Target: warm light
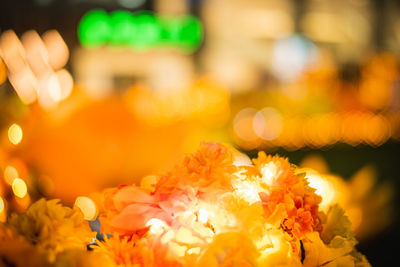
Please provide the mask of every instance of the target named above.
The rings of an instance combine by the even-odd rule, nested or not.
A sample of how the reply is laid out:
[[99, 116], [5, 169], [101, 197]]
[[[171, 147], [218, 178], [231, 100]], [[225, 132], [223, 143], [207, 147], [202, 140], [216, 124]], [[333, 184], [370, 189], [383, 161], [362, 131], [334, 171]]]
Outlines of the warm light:
[[251, 204], [252, 204], [256, 202], [261, 201], [258, 193], [260, 189], [256, 183], [250, 181], [238, 179], [239, 180], [234, 180], [232, 181], [232, 185], [235, 189], [236, 194]]
[[59, 102], [61, 99], [61, 87], [56, 75], [54, 74], [52, 74], [48, 80], [48, 94], [53, 101], [55, 102]]
[[0, 48], [1, 56], [9, 71], [10, 72], [18, 71], [25, 66], [25, 51], [16, 33], [12, 30], [8, 30], [3, 32], [0, 38]]
[[147, 227], [150, 227], [149, 232], [149, 233], [153, 234], [158, 235], [164, 232], [164, 230], [168, 228], [168, 226], [165, 222], [161, 220], [156, 218], [151, 218], [146, 224]]
[[193, 254], [199, 254], [201, 250], [200, 249], [199, 247], [194, 247], [196, 248], [192, 248], [188, 249], [187, 254], [190, 254], [188, 255]]
[[67, 98], [71, 93], [73, 86], [73, 79], [70, 73], [65, 69], [61, 69], [55, 73], [60, 86], [61, 91], [60, 92], [60, 100], [63, 100]]
[[15, 90], [22, 101], [26, 104], [30, 104], [34, 102], [37, 98], [37, 91], [39, 87], [37, 78], [34, 75], [32, 71], [28, 66], [23, 66], [20, 71], [14, 72], [9, 71], [9, 80], [11, 84]]
[[63, 39], [57, 30], [51, 30], [46, 32], [42, 35], [42, 37], [43, 41], [47, 49], [48, 55], [48, 61], [53, 69], [59, 69], [65, 66], [68, 60], [69, 54], [68, 48]]
[[280, 134], [282, 130], [283, 126], [283, 122], [282, 117], [279, 112], [275, 108], [267, 107], [256, 113], [254, 117], [253, 124], [254, 130], [257, 135], [261, 138], [265, 140], [272, 140], [277, 138]]
[[0, 197], [0, 213], [2, 213], [3, 212], [5, 208], [5, 204], [3, 199], [4, 198]]
[[174, 231], [170, 230], [166, 232], [161, 238], [161, 242], [165, 244], [170, 242], [173, 239], [175, 235]]
[[263, 182], [264, 182], [268, 185], [272, 185], [273, 181], [273, 179], [275, 176], [277, 172], [277, 167], [273, 162], [269, 162], [269, 163], [264, 165], [261, 170]]
[[18, 172], [16, 168], [12, 166], [7, 166], [4, 171], [4, 178], [7, 184], [12, 185], [14, 180], [15, 179], [19, 176]]
[[20, 198], [24, 198], [26, 196], [27, 192], [27, 186], [24, 180], [23, 180], [19, 178], [15, 178], [12, 184], [12, 188], [13, 192], [16, 196]]
[[75, 202], [75, 206], [79, 208], [82, 212], [85, 220], [93, 220], [96, 218], [97, 214], [97, 209], [95, 204], [93, 200], [87, 197], [78, 197]]
[[184, 256], [187, 249], [185, 246], [178, 245], [177, 243], [170, 243], [169, 245], [169, 249], [178, 257], [182, 257]]
[[326, 211], [329, 206], [333, 204], [336, 199], [336, 190], [333, 184], [326, 178], [321, 177], [317, 173], [307, 172], [306, 177], [310, 187], [316, 189], [315, 193], [321, 196], [322, 200], [320, 204], [321, 209]]
[[237, 136], [244, 141], [254, 141], [258, 138], [253, 128], [253, 120], [255, 113], [256, 115], [256, 110], [251, 108], [247, 108], [242, 110], [235, 116], [235, 118], [233, 124], [233, 128]]
[[37, 78], [47, 74], [52, 69], [48, 63], [48, 52], [42, 40], [37, 31], [33, 30], [29, 30], [22, 35], [21, 40], [23, 45], [25, 49], [26, 59], [31, 69]]
[[316, 61], [318, 54], [317, 50], [314, 44], [310, 41], [304, 37], [300, 35], [294, 35], [289, 37], [279, 40], [274, 44], [272, 55], [271, 69], [277, 77], [283, 81], [292, 81], [300, 75], [308, 66]]
[[0, 85], [6, 81], [7, 76], [7, 72], [6, 67], [2, 59], [0, 57]]
[[2, 197], [0, 197], [0, 222], [5, 222], [7, 217], [5, 206], [5, 203]]
[[188, 244], [197, 244], [202, 241], [197, 237], [192, 234], [192, 231], [187, 228], [183, 227], [181, 227], [176, 233], [175, 239], [177, 243]]
[[20, 143], [23, 137], [23, 132], [20, 126], [19, 125], [14, 123], [14, 124], [11, 125], [8, 130], [8, 136], [9, 140], [12, 144], [16, 145]]
[[198, 218], [200, 222], [204, 224], [207, 223], [209, 215], [208, 211], [207, 211], [204, 209], [199, 209], [198, 214]]

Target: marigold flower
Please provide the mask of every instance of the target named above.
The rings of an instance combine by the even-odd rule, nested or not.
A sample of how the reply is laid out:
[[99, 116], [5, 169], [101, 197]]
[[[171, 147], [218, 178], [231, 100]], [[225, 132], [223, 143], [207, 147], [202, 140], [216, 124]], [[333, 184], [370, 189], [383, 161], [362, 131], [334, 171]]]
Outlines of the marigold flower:
[[115, 263], [109, 258], [105, 254], [95, 251], [86, 251], [78, 249], [69, 249], [71, 250], [66, 250], [58, 254], [55, 261], [51, 266], [58, 267], [74, 266], [79, 267], [114, 267]]
[[18, 235], [15, 230], [6, 226], [2, 224], [0, 227], [0, 266], [14, 266], [18, 267], [33, 266], [43, 266], [46, 262], [43, 254], [38, 251], [34, 245], [29, 242], [22, 236]]
[[178, 190], [184, 190], [188, 187], [190, 187], [196, 191], [203, 191], [210, 187], [227, 189], [231, 189], [231, 183], [232, 175], [239, 169], [233, 164], [234, 160], [234, 150], [218, 143], [202, 143], [197, 151], [191, 155], [186, 156], [181, 163], [176, 166], [168, 175], [161, 177], [160, 181], [157, 183], [156, 190], [159, 192], [172, 192]]
[[104, 231], [115, 235], [99, 243], [98, 250], [109, 256], [116, 265], [138, 266], [316, 266], [322, 264], [333, 266], [350, 263], [360, 265], [368, 263], [364, 257], [356, 252], [354, 247], [356, 243], [350, 230], [348, 221], [339, 207], [331, 207], [326, 214], [318, 209], [321, 199], [309, 185], [304, 175], [286, 159], [276, 156], [268, 156], [262, 152], [253, 160], [254, 164], [234, 165], [233, 150], [216, 143], [203, 143], [197, 152], [187, 157], [166, 175], [147, 177], [142, 184], [143, 188], [133, 185], [107, 190], [104, 194], [103, 212], [100, 217]]
[[92, 232], [87, 221], [84, 220], [83, 215], [79, 209], [73, 209], [59, 204], [59, 200], [49, 200], [41, 199], [30, 206], [25, 214], [12, 214], [8, 223], [16, 232], [25, 237], [28, 241], [46, 254], [50, 262], [54, 261], [57, 254], [67, 249], [78, 249], [85, 250], [87, 245], [94, 239], [96, 233]]

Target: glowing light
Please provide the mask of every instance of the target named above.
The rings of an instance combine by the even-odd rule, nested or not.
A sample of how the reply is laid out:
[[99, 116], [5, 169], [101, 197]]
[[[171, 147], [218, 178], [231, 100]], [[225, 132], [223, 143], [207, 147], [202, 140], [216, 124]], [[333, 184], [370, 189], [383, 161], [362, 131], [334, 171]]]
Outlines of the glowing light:
[[65, 99], [71, 94], [73, 86], [73, 79], [71, 75], [67, 70], [63, 69], [61, 69], [55, 73], [61, 90], [60, 93], [60, 100], [64, 100]]
[[82, 197], [77, 197], [77, 198], [74, 205], [79, 208], [82, 212], [85, 220], [93, 220], [96, 218], [97, 214], [97, 209], [95, 204], [93, 200], [87, 197], [80, 196]]
[[171, 230], [167, 231], [163, 236], [162, 234], [161, 241], [161, 242], [165, 244], [169, 242], [173, 239], [175, 235], [173, 231]]
[[20, 40], [13, 30], [8, 30], [3, 32], [0, 39], [0, 48], [1, 56], [7, 66], [9, 72], [17, 72], [22, 69], [25, 65], [25, 51]]
[[195, 248], [191, 248], [187, 250], [187, 252], [189, 255], [192, 254], [200, 254], [200, 250], [201, 251], [199, 247], [193, 247]]
[[256, 110], [251, 108], [247, 108], [242, 110], [236, 115], [233, 123], [233, 127], [236, 135], [240, 138], [245, 141], [254, 141], [258, 138], [254, 132], [253, 127], [253, 118], [256, 112]]
[[184, 256], [187, 249], [185, 246], [178, 245], [177, 243], [170, 243], [169, 245], [169, 249], [178, 257], [182, 257]]
[[199, 209], [198, 214], [198, 218], [200, 222], [204, 224], [207, 223], [209, 215], [208, 211], [204, 209]]
[[12, 185], [14, 180], [15, 179], [19, 176], [18, 172], [16, 168], [12, 166], [7, 166], [4, 171], [4, 178], [7, 184]]
[[259, 191], [262, 191], [257, 184], [253, 183], [255, 182], [240, 179], [234, 180], [232, 180], [232, 185], [235, 189], [236, 194], [251, 204], [252, 204], [261, 200], [259, 196]]
[[197, 18], [189, 15], [185, 16], [171, 18], [165, 17], [159, 17], [148, 11], [143, 11], [135, 13], [131, 13], [127, 11], [115, 11], [109, 15], [104, 11], [100, 10], [92, 10], [83, 17], [78, 28], [78, 35], [82, 45], [89, 47], [95, 47], [107, 44], [124, 45], [133, 47], [137, 49], [145, 49], [159, 45], [172, 45], [181, 48], [190, 52], [197, 48], [203, 39], [203, 31], [201, 23]]
[[159, 219], [155, 218], [151, 218], [146, 224], [147, 227], [150, 227], [149, 232], [149, 233], [153, 234], [158, 235], [162, 234], [165, 230], [169, 228], [167, 224], [163, 221]]
[[290, 81], [299, 76], [304, 69], [310, 64], [316, 60], [317, 56], [317, 51], [315, 46], [307, 39], [299, 35], [294, 35], [290, 37], [282, 39], [276, 42], [273, 49], [271, 68], [274, 73], [283, 81]]
[[112, 33], [110, 37], [110, 42], [114, 44], [122, 44], [129, 45], [132, 41], [132, 35], [137, 31], [136, 26], [134, 22], [135, 19], [132, 13], [127, 11], [116, 11], [111, 13], [110, 20], [112, 27]]
[[322, 197], [322, 201], [320, 204], [320, 208], [323, 210], [327, 210], [328, 206], [332, 204], [333, 204], [336, 199], [336, 190], [334, 186], [329, 180], [318, 175], [317, 173], [307, 172], [306, 177], [310, 187], [316, 189], [315, 193], [319, 195]]
[[2, 59], [0, 57], [0, 85], [6, 81], [7, 76], [7, 72], [6, 67]]
[[7, 215], [5, 206], [5, 202], [1, 196], [0, 198], [0, 222], [5, 222], [7, 218]]
[[273, 179], [277, 174], [277, 167], [273, 162], [269, 162], [269, 163], [264, 165], [261, 170], [263, 182], [264, 182], [268, 185], [272, 185], [274, 179]]
[[46, 32], [41, 36], [46, 47], [48, 56], [48, 61], [52, 68], [55, 69], [59, 69], [65, 66], [68, 60], [69, 56], [69, 51], [67, 46], [63, 39], [57, 30], [51, 30]]
[[23, 45], [25, 49], [26, 59], [31, 69], [37, 78], [51, 71], [51, 67], [48, 63], [48, 52], [41, 38], [38, 33], [34, 30], [29, 30], [22, 35], [21, 40]]
[[48, 87], [47, 85], [48, 94], [53, 101], [55, 102], [59, 102], [61, 99], [61, 87], [57, 78], [56, 74], [52, 74], [48, 80]]
[[20, 179], [21, 178], [15, 178], [12, 184], [12, 188], [13, 192], [16, 196], [20, 198], [24, 198], [27, 194], [27, 186], [24, 180]]
[[189, 244], [196, 244], [202, 241], [197, 237], [193, 236], [192, 231], [187, 228], [183, 227], [181, 227], [177, 232], [175, 238], [176, 242], [180, 243]]
[[29, 67], [25, 66], [18, 71], [9, 73], [9, 80], [15, 90], [22, 101], [26, 104], [30, 104], [34, 102], [37, 98], [38, 82], [32, 71]]
[[254, 117], [253, 124], [254, 130], [257, 135], [258, 136], [265, 140], [272, 140], [277, 138], [281, 132], [283, 127], [283, 122], [282, 117], [279, 112], [275, 108], [267, 107], [256, 113]]
[[84, 46], [94, 47], [104, 45], [109, 40], [112, 29], [109, 17], [105, 11], [101, 10], [92, 10], [87, 13], [83, 16], [79, 25], [78, 31], [78, 35], [81, 42]]
[[132, 41], [131, 46], [142, 49], [157, 45], [160, 41], [162, 29], [157, 19], [152, 13], [144, 11], [136, 14], [134, 24], [136, 28], [136, 32], [132, 36]]
[[23, 132], [20, 126], [19, 125], [14, 123], [14, 124], [11, 125], [8, 130], [8, 137], [10, 142], [15, 145], [19, 144], [22, 140], [23, 136]]
[[3, 212], [5, 208], [5, 204], [3, 199], [4, 198], [0, 197], [0, 213], [2, 213]]

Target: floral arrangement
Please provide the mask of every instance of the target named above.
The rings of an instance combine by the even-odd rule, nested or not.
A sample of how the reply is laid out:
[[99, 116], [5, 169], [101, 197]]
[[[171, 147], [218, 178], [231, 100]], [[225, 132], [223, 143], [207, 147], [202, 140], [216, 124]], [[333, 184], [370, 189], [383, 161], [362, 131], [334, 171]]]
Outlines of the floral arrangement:
[[357, 243], [351, 230], [351, 224], [344, 212], [338, 205], [333, 205], [323, 212], [319, 207], [322, 199], [308, 183], [305, 173], [284, 158], [266, 155], [263, 151], [252, 161], [230, 148], [217, 143], [203, 143], [195, 153], [187, 156], [168, 173], [163, 175], [143, 177], [140, 185], [124, 185], [106, 190], [97, 196], [100, 212], [99, 217], [103, 234], [102, 238], [91, 230], [79, 209], [62, 206], [57, 200], [40, 200], [32, 205], [25, 214], [14, 214], [0, 228], [0, 266], [107, 266], [327, 266], [370, 266], [366, 258], [354, 249]]

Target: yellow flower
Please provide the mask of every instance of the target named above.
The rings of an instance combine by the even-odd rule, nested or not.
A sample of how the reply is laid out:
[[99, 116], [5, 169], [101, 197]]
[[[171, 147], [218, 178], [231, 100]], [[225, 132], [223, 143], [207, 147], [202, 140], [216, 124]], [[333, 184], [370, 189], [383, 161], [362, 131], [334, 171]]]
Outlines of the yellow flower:
[[98, 243], [96, 250], [106, 255], [118, 266], [278, 266], [335, 266], [362, 266], [368, 263], [364, 257], [356, 252], [355, 247], [356, 242], [351, 232], [350, 223], [339, 206], [334, 206], [325, 215], [319, 208], [322, 199], [309, 184], [304, 174], [300, 173], [296, 166], [290, 164], [288, 160], [277, 156], [272, 157], [262, 153], [251, 163], [235, 166], [232, 150], [215, 143], [201, 144], [197, 152], [187, 157], [166, 175], [145, 180], [143, 188], [135, 186], [123, 186], [104, 192], [104, 213], [100, 216], [104, 230], [117, 234]]
[[330, 207], [323, 222], [323, 230], [321, 233], [321, 238], [326, 244], [330, 243], [333, 238], [337, 236], [343, 237], [349, 240], [354, 240], [355, 243], [354, 235], [351, 229], [351, 223], [348, 218], [345, 214], [343, 209], [336, 204]]
[[24, 237], [18, 235], [13, 229], [9, 228], [2, 224], [0, 227], [0, 267], [13, 266], [19, 267], [32, 266], [43, 266], [45, 262], [43, 255], [40, 254], [32, 244], [27, 241]]
[[118, 235], [115, 235], [109, 238], [105, 237], [104, 242], [97, 242], [97, 246], [93, 246], [93, 249], [99, 253], [101, 253], [114, 263], [114, 266], [154, 266], [154, 256], [153, 252], [148, 245], [144, 239], [141, 241], [135, 241], [127, 237], [123, 237]]
[[356, 251], [355, 246], [357, 243], [351, 230], [351, 224], [349, 220], [345, 215], [343, 210], [338, 205], [334, 205], [328, 211], [323, 221], [323, 230], [320, 235], [316, 232], [310, 233], [302, 240], [304, 248], [304, 266], [328, 266], [332, 267], [347, 266], [370, 266], [365, 257]]
[[101, 253], [90, 251], [85, 251], [77, 249], [70, 249], [72, 250], [67, 250], [58, 254], [54, 263], [52, 266], [57, 267], [67, 267], [71, 266], [78, 267], [113, 267], [116, 265], [107, 256]]
[[9, 220], [9, 225], [28, 240], [32, 244], [42, 251], [45, 252], [50, 262], [54, 261], [57, 253], [61, 252], [67, 249], [80, 249], [85, 250], [87, 244], [93, 241], [96, 233], [91, 231], [87, 221], [84, 220], [83, 215], [80, 210], [76, 208], [72, 209], [61, 205], [58, 200], [49, 200], [41, 199], [28, 208], [25, 214], [12, 214]]
[[216, 236], [203, 255], [199, 259], [196, 266], [200, 267], [203, 266], [213, 267], [222, 266], [226, 267], [231, 266], [239, 266], [246, 267], [257, 266], [257, 260], [259, 253], [251, 240], [245, 235], [239, 233], [231, 232], [222, 234]]

